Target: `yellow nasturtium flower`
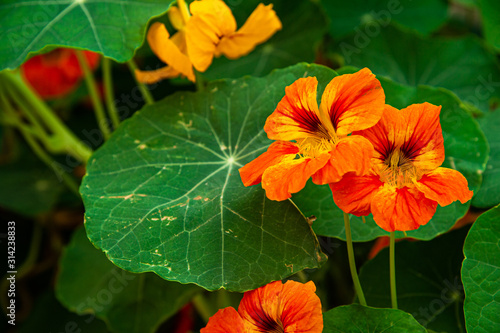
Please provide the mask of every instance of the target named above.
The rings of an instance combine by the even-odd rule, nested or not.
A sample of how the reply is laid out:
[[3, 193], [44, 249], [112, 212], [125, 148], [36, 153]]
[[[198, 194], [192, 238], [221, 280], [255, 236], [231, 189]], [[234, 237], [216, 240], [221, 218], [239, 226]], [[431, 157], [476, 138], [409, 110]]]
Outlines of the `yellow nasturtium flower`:
[[178, 2], [179, 7], [171, 7], [168, 13], [170, 21], [178, 31], [171, 37], [163, 24], [156, 22], [149, 29], [147, 39], [152, 50], [168, 66], [152, 71], [137, 71], [136, 74], [139, 81], [150, 84], [163, 79], [176, 77], [181, 75], [194, 82], [195, 78], [193, 68], [203, 73], [212, 62], [214, 56], [223, 55], [230, 59], [236, 59], [249, 53], [259, 44], [270, 38], [274, 33], [282, 28], [281, 22], [272, 8], [272, 4], [268, 5], [259, 4], [241, 28], [237, 30], [236, 21], [229, 7], [221, 0], [201, 0], [190, 3], [190, 14], [182, 1]]

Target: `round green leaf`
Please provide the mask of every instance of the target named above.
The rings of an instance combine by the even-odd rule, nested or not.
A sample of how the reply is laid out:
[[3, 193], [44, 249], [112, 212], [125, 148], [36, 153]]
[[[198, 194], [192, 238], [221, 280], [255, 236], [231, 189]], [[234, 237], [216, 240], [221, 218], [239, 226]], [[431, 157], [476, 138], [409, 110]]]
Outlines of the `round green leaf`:
[[[447, 6], [445, 2], [440, 0], [422, 0], [418, 1], [406, 0], [371, 0], [367, 1], [359, 0], [350, 1], [332, 0], [327, 1], [322, 1], [323, 6], [330, 19], [330, 34], [335, 37], [342, 37], [354, 31], [370, 35], [378, 33], [382, 28], [394, 21], [414, 29], [423, 34], [428, 34], [435, 30], [444, 23], [447, 17]], [[358, 26], [368, 23], [365, 27], [361, 28]]]
[[[401, 109], [415, 103], [429, 102], [442, 107], [440, 118], [443, 132], [446, 155], [443, 167], [453, 168], [459, 171], [467, 178], [470, 189], [476, 191], [481, 183], [481, 175], [484, 171], [488, 152], [487, 142], [476, 121], [468, 114], [460, 100], [453, 93], [441, 88], [434, 88], [426, 86], [412, 87], [402, 85], [385, 78], [379, 78], [386, 95], [386, 103]], [[314, 215], [318, 218], [313, 224], [314, 231], [319, 235], [339, 238], [345, 240], [344, 224], [342, 211], [334, 203], [329, 186], [318, 186], [309, 182], [305, 189], [293, 196], [293, 200], [306, 216]], [[463, 204], [456, 202], [446, 207], [438, 207], [437, 212], [429, 223], [416, 230], [407, 232], [408, 237], [426, 240], [431, 239], [449, 230], [467, 211], [470, 203]], [[371, 215], [366, 218], [366, 225], [361, 218], [351, 216], [352, 237], [354, 241], [368, 241], [388, 233], [376, 225]], [[357, 70], [351, 68], [339, 69], [339, 74], [350, 73]], [[403, 233], [398, 232], [397, 237], [406, 237]]]
[[401, 310], [387, 309], [383, 309], [367, 307], [355, 304], [337, 307], [323, 314], [324, 322], [324, 333], [364, 333], [368, 332], [373, 333], [427, 333], [426, 329], [419, 324], [411, 315]]
[[129, 60], [133, 55], [135, 50], [142, 42], [148, 20], [153, 16], [158, 15], [167, 10], [172, 1], [152, 0], [57, 0], [48, 1], [26, 0], [20, 2], [16, 0], [4, 0], [0, 5], [0, 20], [2, 24], [0, 31], [0, 39], [3, 41], [0, 46], [0, 70], [7, 68], [13, 69], [21, 65], [30, 54], [40, 51], [47, 51], [55, 46], [62, 46], [86, 49], [97, 52], [121, 62]]
[[500, 206], [497, 206], [479, 217], [470, 230], [464, 245], [464, 250], [465, 258], [462, 269], [462, 280], [464, 285], [465, 297], [464, 309], [467, 331], [471, 333], [482, 332], [496, 332], [500, 330], [500, 292], [500, 232], [498, 228], [498, 223], [500, 220]]
[[452, 38], [423, 38], [414, 33], [391, 26], [386, 26], [378, 35], [361, 37], [357, 34], [351, 35], [338, 42], [335, 50], [343, 56], [346, 64], [358, 67], [369, 67], [375, 74], [386, 76], [400, 83], [411, 86], [426, 85], [442, 87], [451, 90], [464, 102], [471, 104], [484, 111], [489, 109], [490, 99], [496, 96], [500, 96], [500, 70], [495, 55], [487, 49], [477, 37]]
[[[311, 62], [315, 59], [315, 44], [320, 42], [326, 30], [326, 19], [319, 5], [311, 1], [299, 1], [292, 5], [286, 0], [272, 0], [273, 8], [282, 23], [282, 29], [275, 34], [271, 39], [259, 45], [252, 53], [235, 60], [230, 60], [224, 57], [216, 58], [204, 75], [211, 79], [230, 78], [237, 78], [245, 75], [260, 76], [266, 75], [274, 69], [290, 66], [302, 61]], [[238, 22], [238, 27], [242, 26], [246, 20], [261, 1], [257, 0], [245, 0], [231, 8]], [[231, 1], [227, 2], [231, 7]]]
[[[462, 307], [463, 303], [463, 289], [460, 277], [460, 269], [463, 258], [462, 247], [466, 235], [467, 229], [461, 229], [446, 234], [427, 242], [417, 241], [413, 242], [405, 241], [396, 243], [395, 247], [398, 308], [409, 313], [423, 326], [439, 332], [465, 332]], [[386, 247], [374, 259], [369, 261], [361, 268], [360, 279], [368, 305], [376, 307], [391, 307], [389, 276], [389, 251]]]
[[81, 190], [86, 210], [85, 221], [88, 237], [99, 248], [119, 267], [135, 272], [153, 271], [165, 279], [197, 284], [209, 290], [223, 288], [235, 291], [245, 291], [288, 276], [303, 269], [316, 267], [326, 258], [321, 252], [315, 235], [298, 209], [290, 201], [278, 202], [268, 200], [260, 186], [244, 187], [239, 176], [238, 169], [265, 151], [270, 143], [263, 129], [264, 122], [284, 95], [284, 88], [301, 76], [317, 76], [323, 88], [336, 73], [322, 66], [301, 64], [287, 69], [276, 71], [264, 78], [246, 78], [235, 80], [224, 80], [209, 84], [204, 93], [178, 93], [140, 111], [121, 125], [109, 140], [90, 159]]
[[202, 290], [194, 285], [182, 285], [178, 283], [166, 281], [151, 273], [139, 274], [133, 274], [120, 269], [111, 263], [102, 252], [94, 248], [85, 235], [85, 231], [82, 228], [76, 231], [61, 259], [59, 276], [56, 286], [56, 293], [58, 298], [66, 307], [79, 314], [91, 312], [108, 324], [109, 329], [113, 332], [154, 332], [159, 325], [175, 313], [190, 300], [193, 295]]
[[500, 107], [498, 109], [479, 115], [478, 121], [484, 133], [488, 140], [490, 147], [490, 153], [486, 168], [483, 174], [483, 180], [479, 189], [472, 200], [472, 205], [481, 208], [490, 208], [500, 203], [500, 136], [497, 134], [500, 133]]

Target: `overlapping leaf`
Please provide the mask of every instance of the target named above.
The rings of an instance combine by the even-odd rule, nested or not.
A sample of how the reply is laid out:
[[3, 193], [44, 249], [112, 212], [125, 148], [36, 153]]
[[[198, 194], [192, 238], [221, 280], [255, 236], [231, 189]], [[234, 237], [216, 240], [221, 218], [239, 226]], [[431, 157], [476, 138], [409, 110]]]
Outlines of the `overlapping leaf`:
[[102, 252], [94, 248], [87, 238], [83, 228], [75, 232], [72, 240], [62, 257], [60, 265], [61, 270], [56, 287], [57, 297], [65, 306], [79, 314], [91, 312], [108, 324], [110, 330], [114, 332], [154, 332], [161, 323], [174, 314], [197, 292], [201, 289], [193, 285], [182, 285], [178, 283], [166, 281], [151, 273], [139, 274], [133, 274], [120, 269], [113, 265]]
[[[342, 37], [350, 33], [354, 30], [363, 38], [369, 38], [376, 34], [384, 27], [394, 21], [414, 29], [424, 34], [429, 34], [443, 24], [447, 17], [447, 6], [443, 1], [437, 0], [425, 0], [421, 1], [403, 0], [372, 0], [368, 1], [356, 0], [347, 2], [339, 0], [322, 1], [322, 3], [330, 19], [330, 34], [335, 37]], [[369, 22], [370, 23], [360, 30], [359, 26]]]
[[500, 203], [500, 135], [500, 108], [478, 115], [478, 121], [486, 137], [487, 137], [490, 148], [489, 158], [483, 176], [483, 180], [480, 188], [472, 200], [472, 205], [481, 208], [490, 208]]
[[4, 0], [0, 5], [0, 20], [2, 24], [0, 30], [0, 70], [6, 68], [16, 68], [32, 53], [40, 51], [47, 47], [61, 46], [82, 48], [97, 52], [121, 62], [129, 60], [133, 55], [135, 50], [142, 42], [148, 20], [152, 17], [166, 11], [172, 1], [152, 0], [53, 0], [49, 1], [29, 0], [20, 1], [14, 0]]
[[[470, 190], [477, 190], [481, 182], [481, 175], [485, 168], [488, 151], [486, 140], [477, 123], [466, 111], [461, 102], [451, 93], [443, 89], [421, 86], [417, 88], [405, 86], [384, 78], [379, 78], [386, 94], [386, 103], [398, 108], [403, 108], [414, 103], [420, 103], [427, 102], [442, 106], [441, 118], [446, 155], [444, 167], [453, 168], [464, 174], [468, 181]], [[313, 223], [313, 228], [317, 234], [345, 239], [345, 233], [342, 211], [334, 205], [329, 186], [319, 186], [309, 183], [304, 190], [293, 196], [293, 200], [306, 216], [314, 215], [319, 219]], [[426, 225], [414, 231], [407, 232], [407, 236], [419, 239], [431, 239], [449, 230], [459, 218], [466, 214], [470, 202], [463, 205], [456, 202], [446, 207], [438, 207], [437, 211], [432, 220]], [[361, 218], [351, 217], [352, 236], [354, 241], [366, 241], [388, 234], [384, 230], [377, 226], [370, 215], [366, 220], [366, 225], [362, 222]], [[338, 73], [349, 73], [356, 70], [350, 68], [340, 69]], [[399, 237], [404, 237], [404, 233], [397, 233]]]
[[465, 297], [464, 309], [467, 331], [472, 333], [475, 332], [494, 332], [500, 330], [500, 319], [498, 315], [500, 311], [500, 234], [498, 223], [500, 220], [500, 206], [497, 206], [479, 217], [470, 230], [464, 245], [464, 250], [465, 258], [462, 269], [462, 280], [464, 285]]
[[[460, 277], [460, 269], [463, 258], [462, 247], [466, 235], [467, 229], [461, 229], [441, 236], [428, 242], [417, 241], [413, 242], [404, 241], [396, 243], [396, 274], [398, 303], [399, 309], [409, 313], [423, 326], [438, 332], [465, 332], [464, 326], [463, 301], [463, 288]], [[379, 253], [374, 259], [366, 263], [362, 268], [360, 274], [360, 279], [368, 305], [378, 307], [391, 307], [389, 276], [389, 252], [387, 248]]]
[[493, 0], [480, 0], [479, 3], [479, 8], [481, 9], [481, 13], [483, 25], [484, 36], [487, 42], [491, 45], [498, 51], [500, 51], [500, 23], [498, 19], [500, 15], [500, 2]]
[[388, 309], [383, 309], [367, 307], [356, 304], [337, 307], [325, 313], [324, 314], [324, 333], [364, 333], [368, 332], [373, 333], [425, 333], [428, 331], [418, 323], [411, 315], [400, 310]]
[[305, 268], [317, 267], [324, 258], [315, 236], [305, 219], [291, 202], [269, 202], [260, 186], [244, 188], [237, 169], [264, 151], [270, 143], [262, 129], [265, 121], [284, 94], [284, 88], [301, 76], [315, 75], [324, 87], [336, 73], [322, 66], [300, 64], [274, 73], [264, 78], [249, 78], [221, 81], [210, 84], [205, 93], [179, 93], [144, 109], [123, 124], [89, 161], [87, 173], [81, 188], [86, 210], [85, 222], [88, 236], [95, 245], [105, 251], [111, 261], [123, 268], [135, 272], [153, 271], [165, 279], [197, 284], [211, 290], [222, 288], [237, 291], [252, 289], [271, 281], [281, 279]]
[[500, 96], [500, 70], [495, 55], [490, 52], [478, 38], [474, 37], [452, 38], [423, 38], [414, 33], [391, 26], [381, 29], [379, 33], [365, 39], [358, 39], [356, 34], [352, 34], [338, 42], [335, 49], [345, 60], [345, 64], [360, 67], [369, 67], [375, 74], [386, 76], [400, 83], [411, 86], [426, 85], [441, 87], [451, 90], [464, 102], [471, 104], [484, 111], [488, 111], [490, 100], [496, 96]]

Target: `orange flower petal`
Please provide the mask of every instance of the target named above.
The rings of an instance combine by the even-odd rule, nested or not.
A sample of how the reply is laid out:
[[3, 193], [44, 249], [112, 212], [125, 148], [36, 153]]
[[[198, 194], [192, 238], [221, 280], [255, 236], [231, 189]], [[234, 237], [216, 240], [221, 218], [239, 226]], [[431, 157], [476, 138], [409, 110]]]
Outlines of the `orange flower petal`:
[[[191, 62], [189, 59], [170, 38], [168, 31], [162, 23], [156, 22], [153, 23], [148, 31], [147, 38], [149, 44], [153, 52], [165, 63], [172, 67], [173, 69], [194, 82], [195, 78]], [[184, 33], [178, 32], [179, 36], [177, 37], [177, 41], [183, 38], [178, 38]]]
[[308, 77], [299, 79], [285, 89], [285, 95], [279, 103], [276, 109], [267, 119], [264, 128], [269, 138], [273, 140], [295, 140], [316, 135], [317, 131], [321, 130], [321, 123], [319, 119], [318, 112], [319, 112], [316, 98], [318, 80], [314, 77]]
[[206, 327], [201, 329], [200, 333], [225, 333], [229, 332], [240, 333], [245, 333], [249, 331], [245, 328], [245, 323], [237, 311], [232, 307], [221, 309], [214, 315], [210, 318], [208, 322]]
[[[183, 29], [185, 25], [180, 10], [177, 6], [171, 6], [168, 10], [167, 12], [169, 20], [173, 27], [178, 31]], [[178, 2], [177, 5], [181, 5]]]
[[217, 24], [214, 28], [220, 32], [220, 36], [232, 34], [236, 31], [236, 22], [230, 8], [226, 5], [224, 1], [220, 0], [204, 0], [200, 1], [193, 1], [190, 5], [191, 18], [206, 15], [211, 16], [215, 19]]
[[406, 134], [402, 146], [402, 150], [413, 159], [415, 166], [420, 169], [426, 169], [430, 170], [439, 167], [444, 161], [444, 143], [439, 117], [441, 106], [436, 106], [429, 103], [424, 103], [420, 104], [414, 104], [400, 111], [403, 115], [404, 121], [395, 131], [400, 131]]
[[391, 150], [395, 148], [397, 142], [401, 144], [402, 140], [397, 138], [402, 133], [395, 131], [394, 124], [398, 124], [403, 123], [404, 119], [400, 111], [397, 109], [389, 105], [385, 105], [383, 114], [379, 122], [374, 126], [368, 129], [361, 131], [356, 131], [352, 134], [363, 136], [371, 142], [374, 148], [374, 162], [378, 164], [384, 161]]
[[371, 159], [373, 155], [373, 147], [369, 141], [363, 137], [359, 136], [350, 136], [340, 140], [339, 142], [331, 152], [331, 158], [325, 166], [312, 176], [313, 183], [320, 185], [337, 182], [341, 179], [344, 174], [351, 172], [359, 176], [366, 174], [369, 170], [371, 166]]
[[455, 170], [440, 167], [422, 176], [422, 177], [415, 185], [419, 191], [421, 191], [427, 198], [438, 202], [440, 206], [445, 206], [451, 204], [453, 201], [458, 200], [463, 204], [470, 200], [474, 193], [468, 189], [468, 184], [466, 178], [459, 172]]
[[358, 216], [367, 216], [370, 212], [372, 199], [374, 194], [385, 184], [380, 181], [377, 175], [356, 176], [352, 174], [347, 174], [338, 182], [330, 184], [333, 198], [337, 206], [346, 213]]
[[384, 112], [380, 121], [374, 126], [369, 129], [353, 133], [366, 137], [373, 144], [375, 151], [374, 159], [375, 163], [380, 165], [389, 157], [390, 153], [398, 149], [403, 153], [406, 158], [410, 159], [413, 166], [422, 171], [435, 169], [443, 163], [444, 159], [444, 149], [442, 132], [439, 120], [440, 107], [427, 103], [421, 104], [414, 104], [402, 110], [398, 110], [392, 106], [386, 105]]
[[239, 306], [238, 311], [243, 319], [251, 324], [250, 332], [270, 332], [280, 328], [285, 332], [298, 332], [321, 333], [323, 329], [323, 320], [320, 300], [315, 293], [316, 287], [312, 281], [305, 284], [290, 280], [283, 285], [281, 281], [277, 281], [252, 291], [246, 292]]
[[165, 66], [167, 67], [160, 68], [156, 70], [149, 71], [145, 71], [137, 70], [135, 72], [136, 77], [138, 81], [147, 84], [152, 84], [165, 79], [173, 78], [177, 77], [181, 74], [170, 66]]
[[229, 7], [222, 0], [205, 0], [203, 1], [195, 1], [190, 4], [191, 17], [187, 23], [185, 28], [188, 51], [189, 56], [194, 66], [198, 71], [203, 72], [209, 67], [212, 61], [221, 37], [232, 34], [236, 29], [236, 22]]
[[299, 192], [305, 185], [308, 179], [328, 162], [330, 154], [327, 152], [315, 158], [285, 159], [280, 163], [266, 169], [262, 177], [262, 186], [266, 191], [266, 196], [270, 199], [280, 201], [290, 198], [292, 193]]
[[380, 83], [375, 77], [369, 69], [365, 68], [353, 74], [347, 74], [335, 77], [327, 86], [322, 96], [320, 108], [320, 113], [330, 118], [336, 131], [338, 136], [342, 137], [356, 130], [360, 130], [368, 128], [376, 124], [382, 115], [385, 104], [385, 95]]
[[239, 169], [240, 176], [245, 186], [252, 186], [260, 183], [262, 179], [262, 175], [267, 168], [277, 164], [286, 158], [293, 159], [298, 152], [298, 148], [295, 143], [284, 141], [276, 141], [271, 144], [266, 152], [262, 154], [254, 160]]
[[425, 197], [426, 196], [415, 188], [405, 187], [399, 189], [385, 184], [372, 196], [371, 210], [375, 222], [383, 229], [390, 232], [395, 231], [405, 231], [417, 229], [421, 225], [425, 225], [431, 219], [435, 212], [437, 207], [437, 203]]
[[239, 30], [232, 34], [222, 37], [216, 49], [216, 56], [223, 54], [230, 59], [235, 59], [245, 55], [252, 51], [256, 45], [260, 44], [269, 39], [274, 33], [282, 28], [281, 22], [272, 8], [272, 4], [266, 6], [261, 3], [253, 12], [242, 27]]

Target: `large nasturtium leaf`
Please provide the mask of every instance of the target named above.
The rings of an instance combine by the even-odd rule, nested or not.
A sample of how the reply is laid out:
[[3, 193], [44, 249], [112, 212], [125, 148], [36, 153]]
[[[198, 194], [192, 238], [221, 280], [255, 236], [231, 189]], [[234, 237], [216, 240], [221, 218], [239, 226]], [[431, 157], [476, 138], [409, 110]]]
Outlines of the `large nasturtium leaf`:
[[495, 56], [477, 37], [451, 38], [423, 38], [412, 32], [399, 29], [394, 26], [387, 26], [377, 35], [364, 41], [359, 41], [355, 35], [350, 35], [337, 43], [335, 51], [344, 57], [345, 64], [360, 67], [369, 67], [375, 74], [386, 76], [400, 83], [411, 86], [426, 85], [442, 87], [451, 90], [464, 102], [471, 104], [484, 111], [488, 111], [490, 99], [496, 96], [500, 96], [500, 69]]
[[18, 67], [31, 53], [35, 53], [47, 47], [62, 46], [88, 49], [97, 52], [121, 62], [129, 60], [133, 55], [135, 50], [142, 42], [148, 20], [152, 17], [166, 11], [172, 1], [158, 0], [64, 0], [41, 1], [37, 0], [25, 0], [21, 2], [16, 0], [3, 0], [0, 5], [0, 19], [2, 23], [0, 29], [0, 69]]
[[90, 159], [81, 190], [86, 210], [85, 220], [88, 237], [99, 248], [119, 267], [135, 272], [153, 271], [165, 279], [188, 283], [195, 283], [209, 290], [223, 288], [235, 291], [243, 291], [255, 288], [271, 281], [281, 279], [305, 268], [315, 268], [326, 258], [321, 252], [315, 235], [298, 209], [290, 201], [278, 202], [268, 200], [260, 186], [244, 188], [237, 169], [265, 151], [270, 143], [263, 129], [264, 122], [284, 95], [284, 88], [302, 76], [317, 76], [323, 88], [337, 74], [323, 66], [301, 64], [282, 70], [276, 71], [264, 78], [248, 78], [211, 82], [204, 93], [178, 93], [143, 109], [122, 124], [109, 140]]
[[[379, 78], [386, 95], [386, 103], [401, 109], [415, 103], [427, 102], [442, 106], [441, 118], [446, 156], [443, 167], [453, 168], [461, 172], [467, 178], [470, 189], [476, 191], [479, 187], [488, 154], [488, 146], [486, 140], [477, 123], [467, 112], [458, 98], [450, 92], [444, 89], [425, 86], [413, 87], [405, 86], [385, 78]], [[293, 200], [306, 216], [314, 215], [318, 218], [313, 224], [314, 231], [320, 235], [345, 239], [345, 232], [342, 211], [334, 204], [329, 186], [318, 186], [309, 182], [305, 189], [293, 196]], [[470, 203], [463, 204], [456, 202], [446, 207], [438, 207], [437, 211], [432, 220], [426, 225], [414, 231], [407, 232], [407, 236], [419, 239], [429, 240], [449, 230], [459, 218], [465, 215]], [[352, 236], [354, 241], [366, 241], [371, 240], [379, 236], [388, 235], [386, 231], [377, 226], [370, 215], [366, 219], [366, 224], [359, 218], [351, 215], [351, 222]], [[339, 69], [339, 74], [351, 73], [357, 70], [351, 68]], [[405, 237], [403, 233], [397, 232], [397, 237]]]
[[373, 333], [425, 333], [428, 331], [423, 327], [409, 314], [400, 310], [375, 308], [362, 306], [358, 304], [337, 307], [323, 314], [324, 322], [324, 333], [364, 333], [368, 332]]
[[[257, 47], [251, 53], [236, 60], [229, 60], [223, 56], [216, 59], [204, 74], [210, 79], [231, 78], [237, 78], [245, 75], [260, 76], [266, 75], [274, 69], [287, 67], [302, 61], [311, 62], [315, 59], [315, 49], [325, 33], [327, 24], [323, 12], [317, 3], [309, 0], [297, 1], [292, 4], [287, 0], [272, 0], [273, 7], [282, 23], [282, 30], [278, 31], [272, 38]], [[240, 28], [262, 0], [241, 0], [237, 5], [231, 6], [231, 1], [226, 1], [231, 7]]]
[[479, 0], [479, 7], [481, 11], [482, 20], [483, 24], [483, 31], [486, 41], [491, 45], [496, 48], [497, 51], [500, 51], [500, 22], [498, 19], [500, 16], [500, 2], [495, 0]]
[[[464, 228], [446, 234], [427, 242], [419, 241], [412, 242], [408, 241], [397, 242], [395, 246], [396, 273], [398, 304], [399, 309], [409, 313], [423, 326], [439, 332], [464, 332], [463, 291], [460, 275], [461, 264], [463, 259], [462, 247], [468, 229]], [[361, 268], [360, 279], [368, 305], [376, 307], [391, 307], [389, 275], [389, 251], [386, 247], [374, 259], [369, 261]]]
[[492, 207], [500, 203], [500, 119], [500, 108], [479, 115], [477, 119], [486, 137], [487, 137], [490, 148], [490, 153], [486, 168], [483, 174], [483, 180], [480, 188], [472, 200], [472, 205], [481, 208], [487, 208]]
[[465, 258], [462, 269], [462, 280], [464, 285], [465, 297], [464, 309], [467, 331], [471, 333], [481, 332], [495, 332], [500, 330], [500, 240], [500, 232], [498, 226], [500, 219], [500, 206], [497, 206], [480, 216], [470, 230], [464, 245], [464, 250]]
[[[330, 34], [335, 37], [342, 37], [350, 33], [354, 30], [359, 35], [361, 39], [370, 38], [377, 34], [386, 26], [394, 21], [414, 29], [423, 34], [428, 34], [435, 30], [444, 23], [447, 17], [447, 5], [445, 1], [439, 0], [423, 0], [419, 1], [405, 0], [371, 0], [367, 1], [359, 0], [348, 1], [337, 0], [321, 1], [330, 19]], [[359, 26], [368, 23], [366, 26], [360, 28]]]
[[169, 317], [173, 315], [197, 293], [203, 289], [193, 285], [184, 285], [174, 282], [166, 281], [152, 273], [134, 274], [120, 269], [111, 263], [101, 251], [93, 247], [86, 236], [85, 231], [81, 228], [75, 232], [73, 238], [62, 256], [60, 264], [60, 272], [56, 287], [57, 298], [68, 308], [78, 314], [93, 313], [99, 318], [105, 321], [112, 332], [155, 332], [156, 328]]

